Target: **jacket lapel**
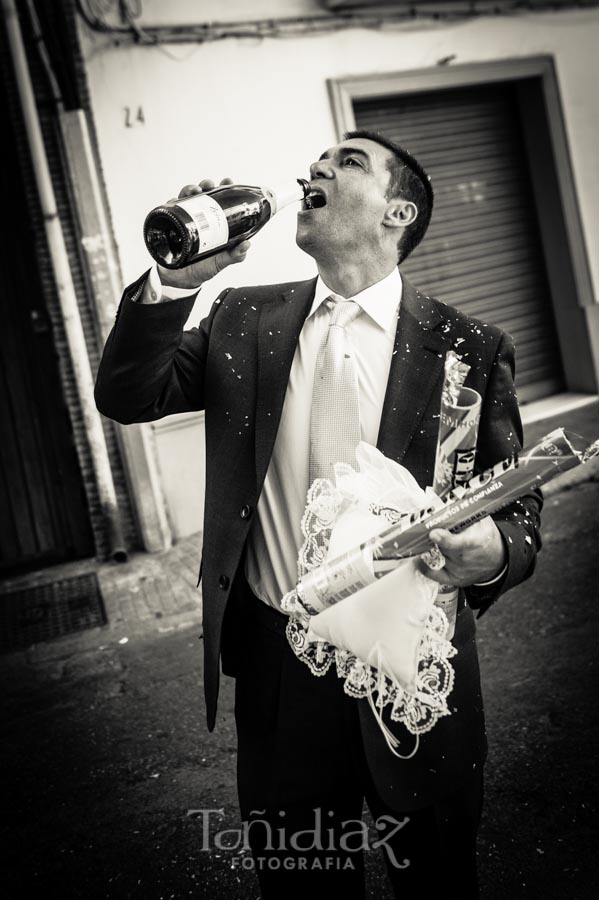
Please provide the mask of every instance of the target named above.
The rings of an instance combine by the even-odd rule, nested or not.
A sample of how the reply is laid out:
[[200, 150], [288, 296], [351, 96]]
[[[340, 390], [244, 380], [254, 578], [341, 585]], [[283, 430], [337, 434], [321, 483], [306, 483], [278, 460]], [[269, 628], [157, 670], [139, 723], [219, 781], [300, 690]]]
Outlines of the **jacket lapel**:
[[300, 332], [313, 300], [316, 282], [316, 278], [307, 281], [294, 283], [287, 289], [261, 305], [258, 326], [258, 368], [255, 443], [256, 472], [257, 486], [260, 491], [272, 452], [280, 420], [292, 363]]
[[436, 306], [431, 299], [423, 295], [402, 275], [402, 295], [394, 348], [377, 443], [377, 448], [387, 456], [399, 462], [403, 459], [431, 395], [433, 389], [443, 370], [445, 355], [451, 344], [448, 338], [437, 327], [444, 321]]
[[[429, 400], [433, 389], [443, 370], [445, 355], [452, 342], [437, 328], [445, 321], [432, 300], [419, 292], [403, 275], [402, 297], [393, 353], [377, 442], [377, 446], [385, 455], [398, 461], [402, 460]], [[273, 448], [281, 416], [290, 371], [300, 332], [313, 300], [316, 279], [293, 284], [287, 289], [261, 304], [258, 326], [258, 369], [255, 441], [257, 487], [261, 489]]]

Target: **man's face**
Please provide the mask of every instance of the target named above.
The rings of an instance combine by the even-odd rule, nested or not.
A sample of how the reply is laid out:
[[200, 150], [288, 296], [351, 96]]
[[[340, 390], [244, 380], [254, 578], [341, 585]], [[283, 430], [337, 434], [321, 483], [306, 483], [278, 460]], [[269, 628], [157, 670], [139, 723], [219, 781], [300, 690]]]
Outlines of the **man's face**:
[[296, 240], [300, 247], [315, 258], [326, 260], [341, 256], [347, 258], [348, 253], [359, 257], [379, 248], [383, 240], [385, 226], [383, 222], [390, 203], [386, 197], [390, 179], [388, 164], [393, 155], [386, 148], [373, 141], [361, 137], [344, 141], [324, 152], [318, 161], [310, 167], [311, 186], [314, 192], [298, 214]]

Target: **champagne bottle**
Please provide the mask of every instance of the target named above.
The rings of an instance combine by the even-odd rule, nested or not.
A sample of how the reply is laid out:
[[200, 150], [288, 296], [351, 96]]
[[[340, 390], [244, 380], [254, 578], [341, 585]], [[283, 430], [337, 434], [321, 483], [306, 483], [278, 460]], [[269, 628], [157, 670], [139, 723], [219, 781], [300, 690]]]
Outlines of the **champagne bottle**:
[[147, 248], [156, 262], [169, 269], [179, 269], [229, 248], [253, 236], [281, 209], [290, 203], [303, 200], [310, 191], [309, 183], [302, 178], [293, 183], [280, 190], [274, 191], [268, 188], [243, 185], [223, 185], [202, 193], [181, 199], [170, 201], [150, 211], [144, 222], [144, 236]]

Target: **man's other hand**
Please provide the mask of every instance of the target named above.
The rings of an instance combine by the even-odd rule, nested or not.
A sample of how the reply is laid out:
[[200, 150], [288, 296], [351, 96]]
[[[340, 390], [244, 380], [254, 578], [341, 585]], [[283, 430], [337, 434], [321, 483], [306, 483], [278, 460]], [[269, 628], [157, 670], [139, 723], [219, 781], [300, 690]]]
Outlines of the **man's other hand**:
[[434, 529], [429, 535], [431, 542], [439, 547], [446, 561], [444, 568], [433, 570], [421, 561], [422, 572], [439, 583], [464, 587], [491, 581], [501, 573], [507, 562], [507, 552], [500, 532], [492, 518], [487, 516], [456, 534], [444, 529]]
[[[229, 265], [239, 263], [244, 260], [251, 245], [249, 241], [243, 241], [230, 250], [226, 250], [181, 269], [170, 269], [157, 265], [160, 280], [163, 285], [192, 290], [201, 286], [201, 284], [209, 280]], [[216, 183], [210, 179], [204, 179], [197, 185], [187, 185], [181, 189], [176, 199], [181, 199], [213, 189]], [[233, 184], [232, 179], [226, 178], [221, 181], [220, 185]]]

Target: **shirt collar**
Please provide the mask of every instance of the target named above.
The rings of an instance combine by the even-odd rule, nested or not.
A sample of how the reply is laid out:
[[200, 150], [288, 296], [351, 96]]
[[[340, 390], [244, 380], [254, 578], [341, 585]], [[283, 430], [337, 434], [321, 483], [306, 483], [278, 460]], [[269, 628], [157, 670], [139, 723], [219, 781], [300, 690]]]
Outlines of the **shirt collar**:
[[[402, 295], [402, 279], [398, 268], [394, 268], [389, 275], [355, 295], [346, 299], [355, 301], [369, 317], [385, 331], [395, 331], [397, 314]], [[317, 279], [314, 298], [310, 311], [309, 316], [313, 315], [316, 311], [333, 292], [325, 283], [319, 275]]]

